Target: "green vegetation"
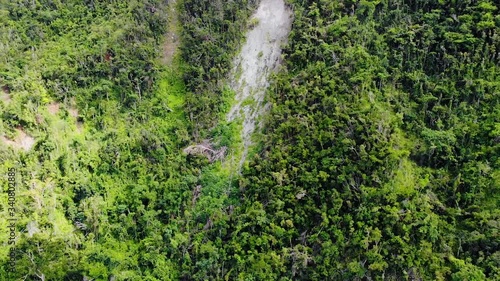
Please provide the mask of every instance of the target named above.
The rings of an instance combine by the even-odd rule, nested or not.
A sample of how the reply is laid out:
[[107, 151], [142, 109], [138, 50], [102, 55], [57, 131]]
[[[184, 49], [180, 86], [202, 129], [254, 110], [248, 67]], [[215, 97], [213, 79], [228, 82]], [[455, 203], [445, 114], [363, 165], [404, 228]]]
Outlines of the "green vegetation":
[[295, 12], [295, 22], [285, 54], [286, 70], [280, 74], [270, 93], [274, 106], [267, 121], [263, 151], [251, 162], [240, 182], [242, 205], [236, 212], [237, 221], [230, 228], [230, 242], [226, 245], [231, 257], [229, 280], [375, 280], [500, 280], [498, 232], [500, 192], [500, 150], [498, 124], [500, 109], [500, 72], [498, 55], [500, 23], [498, 13], [500, 6], [492, 1], [431, 1], [408, 4], [404, 1], [298, 1], [292, 1]]
[[259, 19], [257, 18], [253, 18], [249, 21], [248, 26], [249, 27], [247, 28], [252, 29], [259, 24]]
[[[180, 54], [169, 67], [159, 63], [168, 23], [167, 1], [154, 0], [134, 1], [0, 1], [0, 173], [5, 176], [10, 167], [17, 168], [16, 213], [16, 246], [8, 245], [8, 183], [2, 175], [0, 201], [0, 280], [463, 280], [500, 280], [500, 54], [500, 4], [492, 0], [465, 1], [339, 0], [287, 0], [296, 16], [283, 57], [283, 69], [274, 79], [267, 95], [273, 107], [265, 119], [264, 131], [254, 134], [253, 158], [245, 164], [241, 176], [236, 173], [241, 124], [225, 122], [225, 116], [234, 95], [225, 80], [257, 1], [178, 0], [181, 33]], [[211, 162], [205, 156], [182, 153], [185, 147], [206, 140], [213, 151], [228, 149], [224, 159]], [[17, 255], [15, 273], [7, 273], [10, 250]], [[35, 140], [31, 149], [16, 145], [23, 137]], [[251, 107], [255, 102], [250, 98], [243, 103]]]
[[[0, 280], [81, 280], [85, 277], [95, 280], [177, 280], [180, 271], [168, 252], [169, 233], [177, 234], [175, 218], [183, 215], [196, 173], [187, 163], [180, 150], [190, 139], [184, 111], [185, 87], [181, 73], [173, 69], [166, 69], [156, 63], [166, 23], [164, 1], [105, 1], [67, 1], [63, 4], [58, 1], [37, 1], [21, 2], [3, 1], [0, 22], [2, 41], [0, 83], [9, 93], [11, 101], [1, 103], [2, 133], [20, 128], [35, 138], [36, 144], [27, 152], [0, 144], [1, 173], [5, 176], [9, 167], [18, 169], [17, 210], [17, 242], [14, 251], [18, 258], [14, 273], [7, 273], [8, 246], [0, 246]], [[1, 208], [1, 242], [7, 241], [7, 209]], [[59, 112], [48, 113], [47, 104], [59, 101]], [[3, 191], [0, 199], [3, 206], [8, 198]], [[2, 188], [7, 189], [7, 182], [2, 180]], [[77, 121], [83, 127], [78, 134]]]
[[182, 58], [187, 64], [184, 74], [184, 78], [188, 91], [186, 98], [186, 112], [188, 112], [195, 140], [200, 140], [207, 135], [207, 131], [217, 123], [219, 114], [227, 109], [222, 106], [225, 102], [222, 93], [224, 88], [221, 84], [224, 80], [231, 67], [232, 59], [244, 35], [246, 24], [245, 24], [256, 4], [255, 0], [224, 1], [220, 0], [183, 0], [183, 11], [181, 19], [183, 28], [181, 48]]

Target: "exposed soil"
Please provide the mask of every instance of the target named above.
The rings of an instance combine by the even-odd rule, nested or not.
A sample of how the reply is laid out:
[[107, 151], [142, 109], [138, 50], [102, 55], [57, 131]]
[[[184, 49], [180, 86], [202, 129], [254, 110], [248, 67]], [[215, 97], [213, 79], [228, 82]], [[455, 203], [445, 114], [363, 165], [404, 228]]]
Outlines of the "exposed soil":
[[176, 51], [179, 44], [179, 39], [177, 27], [178, 26], [178, 22], [176, 8], [176, 0], [172, 0], [169, 4], [169, 9], [168, 14], [169, 18], [168, 31], [165, 38], [165, 42], [163, 44], [163, 53], [162, 62], [167, 65], [171, 63]]
[[49, 113], [51, 113], [53, 115], [59, 114], [58, 113], [60, 109], [60, 104], [56, 102], [53, 102], [47, 105], [47, 106]]
[[4, 93], [0, 93], [0, 98], [5, 104], [9, 104], [11, 100], [11, 96], [8, 94]]
[[16, 135], [17, 135], [14, 140], [9, 139], [3, 135], [0, 139], [5, 143], [12, 146], [17, 149], [22, 149], [28, 152], [35, 143], [35, 139], [29, 135], [24, 132], [21, 128], [17, 128], [16, 131]]
[[[226, 117], [229, 122], [239, 118], [243, 118], [243, 125], [242, 138], [244, 147], [243, 148], [242, 158], [239, 163], [240, 167], [245, 161], [249, 146], [252, 144], [251, 136], [255, 129], [258, 118], [265, 109], [264, 99], [267, 87], [269, 86], [268, 78], [270, 73], [276, 71], [280, 63], [281, 55], [281, 47], [286, 41], [291, 28], [292, 20], [292, 10], [286, 6], [283, 0], [261, 0], [258, 8], [251, 20], [253, 28], [247, 32], [246, 41], [242, 48], [240, 53], [235, 60], [233, 70], [231, 76], [231, 88], [236, 92], [236, 102]], [[244, 100], [253, 99], [250, 103], [246, 102], [244, 106]]]
[[11, 101], [10, 88], [7, 86], [5, 85], [1, 87], [2, 91], [0, 93], [0, 99], [6, 104], [7, 104]]
[[77, 118], [79, 114], [78, 111], [78, 109], [72, 107], [68, 109], [68, 111], [70, 115], [71, 116], [75, 118]]
[[79, 121], [76, 122], [77, 131], [80, 133], [83, 131], [83, 122]]

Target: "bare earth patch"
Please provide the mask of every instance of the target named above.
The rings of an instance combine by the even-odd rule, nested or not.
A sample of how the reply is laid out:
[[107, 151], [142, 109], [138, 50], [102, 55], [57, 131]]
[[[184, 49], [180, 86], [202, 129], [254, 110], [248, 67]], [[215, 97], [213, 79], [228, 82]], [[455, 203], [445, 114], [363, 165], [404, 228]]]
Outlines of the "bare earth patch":
[[70, 115], [71, 116], [77, 120], [76, 122], [76, 126], [78, 133], [81, 133], [83, 130], [83, 122], [79, 121], [78, 120], [79, 113], [77, 108], [72, 106], [72, 107], [69, 108], [68, 111]]
[[78, 111], [78, 109], [71, 107], [72, 108], [68, 109], [68, 111], [70, 115], [71, 116], [75, 118], [77, 118], [79, 114]]
[[176, 8], [175, 9], [176, 4], [176, 0], [174, 0], [169, 3], [169, 10], [168, 14], [169, 18], [168, 31], [166, 35], [165, 41], [163, 44], [163, 53], [162, 62], [165, 64], [171, 64], [173, 58], [179, 44], [179, 39], [177, 29], [178, 24]]
[[70, 99], [70, 103], [68, 111], [69, 115], [76, 119], [76, 124], [77, 132], [80, 133], [83, 131], [83, 122], [78, 120], [79, 114], [79, 112], [77, 108], [75, 98]]
[[7, 86], [5, 85], [1, 87], [2, 90], [0, 94], [0, 99], [6, 104], [8, 104], [11, 100], [10, 92], [10, 88]]
[[[74, 99], [75, 98], [72, 98], [68, 106], [69, 108], [67, 109], [70, 116], [76, 119], [75, 123], [76, 125], [77, 130], [80, 134], [83, 130], [83, 122], [79, 121], [78, 120], [79, 112], [77, 108], [76, 107], [76, 103]], [[48, 103], [47, 108], [50, 114], [55, 115], [59, 113], [61, 106], [61, 104], [57, 102], [53, 102], [49, 104]]]
[[51, 113], [53, 115], [59, 114], [58, 113], [60, 109], [60, 104], [56, 102], [53, 102], [47, 105], [47, 106], [49, 113]]
[[11, 99], [10, 95], [5, 93], [2, 93], [0, 98], [1, 98], [2, 101], [6, 104], [10, 103]]
[[24, 132], [21, 128], [17, 128], [16, 131], [16, 135], [17, 135], [14, 140], [11, 140], [4, 136], [1, 137], [1, 140], [5, 143], [17, 149], [22, 149], [28, 152], [35, 143], [35, 139], [29, 135]]
[[83, 122], [77, 121], [76, 124], [77, 130], [80, 134], [83, 130]]

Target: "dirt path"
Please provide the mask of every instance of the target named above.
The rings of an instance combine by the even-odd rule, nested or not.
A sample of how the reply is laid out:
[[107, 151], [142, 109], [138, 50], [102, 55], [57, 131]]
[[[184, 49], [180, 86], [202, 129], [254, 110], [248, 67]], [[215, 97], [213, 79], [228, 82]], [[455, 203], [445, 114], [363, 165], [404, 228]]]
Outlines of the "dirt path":
[[163, 51], [162, 62], [167, 65], [170, 65], [179, 44], [178, 27], [178, 21], [176, 7], [177, 5], [176, 0], [171, 0], [168, 6], [168, 30], [165, 38], [165, 42], [163, 44]]
[[265, 109], [264, 98], [266, 90], [269, 85], [268, 78], [270, 73], [276, 71], [280, 63], [281, 53], [281, 45], [286, 42], [292, 23], [292, 11], [285, 4], [283, 0], [261, 0], [258, 8], [250, 21], [255, 26], [247, 32], [246, 41], [235, 61], [233, 70], [230, 79], [231, 83], [231, 87], [235, 92], [236, 103], [230, 110], [227, 116], [227, 120], [230, 121], [241, 118], [243, 122], [242, 141], [243, 139], [243, 152], [239, 163], [240, 168], [245, 160], [248, 153], [248, 148], [252, 144], [251, 135], [255, 130], [259, 117]]

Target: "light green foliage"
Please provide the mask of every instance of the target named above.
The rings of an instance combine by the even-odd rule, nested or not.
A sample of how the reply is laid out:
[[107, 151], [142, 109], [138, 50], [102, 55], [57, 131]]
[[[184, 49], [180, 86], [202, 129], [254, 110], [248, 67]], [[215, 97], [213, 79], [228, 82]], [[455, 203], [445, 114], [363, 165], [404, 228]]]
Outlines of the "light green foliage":
[[[0, 211], [0, 280], [267, 280], [499, 280], [500, 256], [498, 249], [500, 156], [499, 3], [490, 0], [472, 1], [315, 1], [289, 0], [295, 17], [288, 44], [283, 51], [283, 69], [274, 79], [268, 95], [272, 108], [264, 120], [264, 131], [253, 135], [256, 143], [240, 176], [236, 171], [241, 146], [240, 125], [224, 121], [235, 94], [223, 84], [257, 1], [179, 0], [181, 40], [180, 54], [169, 67], [159, 64], [160, 51], [167, 25], [166, 1], [0, 1], [0, 133], [13, 142], [26, 133], [36, 141], [27, 151], [0, 139], [0, 174], [5, 175], [9, 167], [17, 168], [17, 208], [16, 273], [7, 276], [7, 210]], [[211, 163], [203, 156], [182, 154], [183, 148], [207, 138], [215, 149], [228, 148], [224, 159]], [[7, 192], [0, 193], [2, 206], [7, 202]], [[8, 183], [2, 180], [0, 185], [5, 192]]]

